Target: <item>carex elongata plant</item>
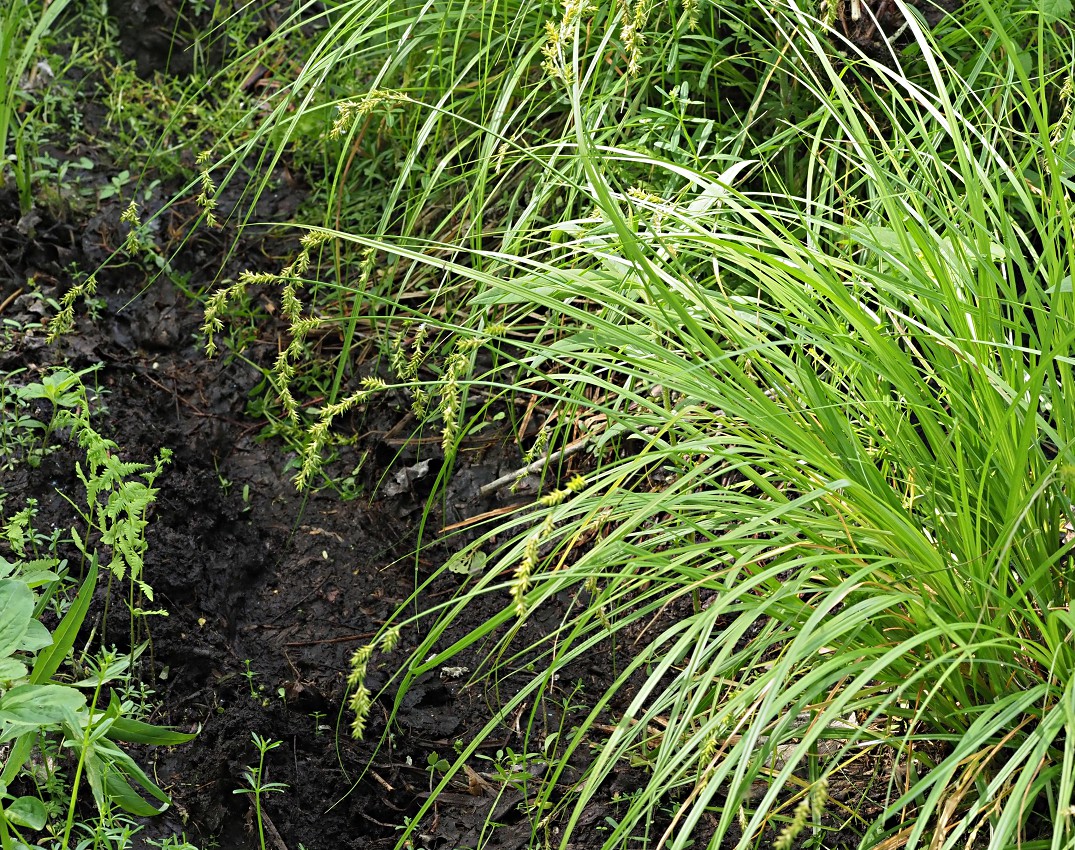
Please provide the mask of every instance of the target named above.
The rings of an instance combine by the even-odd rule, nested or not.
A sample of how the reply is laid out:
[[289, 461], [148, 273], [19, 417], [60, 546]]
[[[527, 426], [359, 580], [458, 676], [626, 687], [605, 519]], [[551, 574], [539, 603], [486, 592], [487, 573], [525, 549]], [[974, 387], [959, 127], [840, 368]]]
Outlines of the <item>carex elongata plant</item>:
[[[310, 146], [311, 131], [324, 157], [323, 227], [385, 240], [416, 238], [443, 259], [495, 269], [501, 262], [487, 251], [518, 257], [549, 252], [565, 236], [559, 225], [589, 219], [594, 207], [577, 152], [570, 106], [562, 84], [549, 82], [560, 72], [565, 50], [579, 54], [579, 80], [593, 91], [597, 120], [591, 127], [595, 142], [671, 150], [677, 161], [700, 170], [735, 156], [715, 143], [724, 122], [734, 124], [732, 150], [756, 143], [775, 124], [770, 105], [788, 94], [768, 80], [768, 60], [753, 48], [759, 41], [747, 25], [770, 26], [751, 4], [576, 2], [551, 6], [515, 1], [348, 0], [326, 8], [320, 3], [301, 3], [271, 37], [273, 43], [298, 44], [313, 27], [320, 33], [294, 79], [258, 104], [250, 119], [223, 138], [215, 153], [217, 190], [258, 162], [261, 178], [250, 181], [250, 210], [283, 156]], [[418, 325], [440, 304], [454, 322], [460, 323], [473, 290], [469, 277], [441, 275], [436, 266], [353, 249], [345, 240], [318, 251], [308, 285], [312, 301], [332, 305], [342, 335], [341, 353], [326, 396], [337, 403], [351, 374], [352, 344], [361, 326], [383, 330], [399, 318], [413, 318]], [[651, 175], [668, 179], [636, 159], [619, 162], [627, 185]], [[724, 95], [711, 103], [713, 114], [702, 116], [694, 93], [717, 85]], [[430, 350], [444, 343], [440, 334], [428, 340]], [[266, 44], [238, 62], [255, 61]], [[576, 26], [586, 28], [582, 39], [571, 39]], [[488, 322], [484, 310], [474, 324]]]
[[[662, 847], [789, 845], [806, 829], [820, 842], [835, 823], [858, 832], [860, 847], [1071, 847], [1075, 760], [1075, 664], [1070, 565], [1075, 405], [1070, 90], [1075, 46], [1048, 12], [980, 1], [949, 23], [944, 43], [973, 47], [973, 61], [955, 63], [904, 5], [911, 53], [887, 64], [835, 53], [818, 17], [792, 2], [766, 11], [775, 53], [773, 75], [805, 102], [803, 191], [776, 191], [782, 173], [755, 147], [716, 172], [602, 141], [600, 83], [580, 62], [595, 29], [572, 21], [552, 70], [571, 109], [575, 156], [597, 210], [562, 227], [571, 236], [540, 258], [488, 251], [466, 264], [390, 240], [334, 234], [469, 281], [479, 293], [473, 303], [514, 319], [510, 349], [487, 337], [505, 366], [481, 380], [495, 388], [511, 379], [564, 410], [588, 410], [601, 424], [590, 435], [597, 468], [494, 529], [475, 545], [494, 548], [485, 572], [441, 614], [401, 680], [401, 693], [418, 676], [516, 623], [486, 657], [493, 670], [510, 668], [517, 653], [537, 652], [537, 675], [510, 699], [506, 711], [540, 695], [596, 647], [632, 641], [620, 675], [561, 749], [538, 794], [535, 811], [560, 806], [558, 846], [568, 846], [603, 782], [625, 759], [649, 765], [648, 780], [604, 839], [606, 847], [627, 846], [643, 833]], [[504, 612], [445, 649], [437, 641], [483, 592], [504, 594]], [[576, 598], [556, 633], [520, 650], [520, 627], [536, 609], [561, 603], [567, 592]], [[567, 764], [597, 742], [585, 779], [557, 804]], [[645, 171], [675, 192], [632, 192], [617, 177]], [[520, 331], [536, 310], [560, 331], [528, 337]], [[371, 697], [357, 674], [360, 716]], [[603, 717], [624, 700], [609, 734]], [[477, 748], [465, 747], [455, 771]]]

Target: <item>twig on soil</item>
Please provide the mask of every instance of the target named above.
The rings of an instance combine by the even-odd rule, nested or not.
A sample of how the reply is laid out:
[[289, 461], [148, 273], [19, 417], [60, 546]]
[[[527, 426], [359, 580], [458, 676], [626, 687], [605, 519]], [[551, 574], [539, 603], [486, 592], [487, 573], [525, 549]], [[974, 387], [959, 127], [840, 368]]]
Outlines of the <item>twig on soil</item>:
[[538, 472], [548, 465], [571, 456], [577, 453], [586, 446], [590, 439], [588, 435], [571, 443], [563, 448], [545, 456], [520, 469], [502, 476], [480, 488], [480, 493], [483, 497], [489, 495], [504, 486], [511, 484], [527, 475]]
[[389, 782], [379, 775], [376, 771], [371, 769], [370, 772], [373, 777], [386, 791], [391, 792], [395, 791], [395, 789]]
[[368, 633], [347, 635], [323, 639], [287, 642], [283, 645], [286, 647], [298, 647], [351, 642], [362, 640], [369, 640], [375, 636], [374, 632]]
[[24, 289], [22, 288], [18, 288], [8, 296], [0, 305], [0, 314], [9, 306], [23, 293]]
[[288, 850], [287, 846], [279, 832], [271, 820], [267, 812], [263, 808], [261, 814], [262, 820], [266, 830], [273, 845], [279, 850]]
[[438, 533], [443, 534], [459, 530], [477, 523], [483, 522], [489, 519], [511, 513], [516, 509], [511, 505], [507, 505], [496, 509], [472, 516], [441, 528]]

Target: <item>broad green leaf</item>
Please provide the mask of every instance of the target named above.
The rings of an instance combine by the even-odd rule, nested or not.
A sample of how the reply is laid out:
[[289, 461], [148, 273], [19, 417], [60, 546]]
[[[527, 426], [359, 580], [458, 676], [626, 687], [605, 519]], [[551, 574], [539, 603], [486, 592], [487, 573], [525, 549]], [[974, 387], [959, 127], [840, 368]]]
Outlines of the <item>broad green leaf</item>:
[[85, 775], [98, 810], [103, 812], [106, 806], [105, 793], [105, 773], [108, 767], [96, 754], [96, 745], [92, 743], [84, 747], [81, 741], [72, 738], [71, 742], [75, 751], [83, 762]]
[[27, 625], [27, 629], [19, 646], [19, 650], [33, 653], [52, 644], [52, 635], [47, 628], [40, 622], [36, 620], [32, 620]]
[[10, 823], [33, 830], [40, 830], [44, 828], [47, 818], [45, 806], [37, 797], [24, 796], [16, 799], [9, 805], [4, 808], [4, 814]]
[[1055, 21], [1069, 20], [1072, 13], [1072, 4], [1071, 0], [1042, 0], [1040, 7], [1041, 13], [1046, 20]]
[[[182, 733], [167, 727], [159, 727], [131, 718], [117, 716], [113, 722], [107, 736], [110, 740], [164, 746], [171, 746], [187, 742], [196, 737], [196, 733]], [[108, 710], [119, 710], [120, 706], [118, 697], [114, 693]]]
[[17, 686], [0, 697], [0, 723], [39, 727], [58, 723], [85, 705], [85, 697], [75, 689], [67, 686], [50, 684], [42, 685], [29, 684]]
[[8, 682], [25, 677], [27, 673], [27, 669], [24, 664], [12, 658], [2, 658], [0, 661], [0, 682]]
[[[34, 572], [25, 572], [20, 575], [19, 580], [30, 588], [36, 588], [57, 580], [59, 575], [49, 570], [39, 570]], [[28, 564], [23, 566], [30, 566]]]
[[525, 287], [527, 292], [517, 292], [506, 289], [490, 289], [473, 299], [473, 303], [484, 305], [500, 304], [539, 303], [545, 300], [557, 300], [569, 297], [568, 289], [559, 286], [545, 285], [530, 285], [525, 281], [518, 281], [517, 285]]
[[107, 774], [106, 787], [106, 792], [110, 801], [132, 815], [143, 817], [151, 817], [159, 814], [169, 807], [167, 803], [159, 808], [153, 805], [140, 796], [119, 772], [112, 770]]
[[0, 581], [0, 658], [9, 656], [20, 647], [33, 618], [34, 601], [32, 592], [22, 583], [15, 580], [5, 579]]
[[126, 742], [147, 744], [161, 746], [171, 746], [187, 742], [197, 737], [197, 733], [183, 733], [167, 727], [159, 727], [129, 718], [118, 718], [113, 723], [108, 735], [109, 739]]
[[[106, 717], [98, 721], [95, 716], [93, 728], [88, 739], [88, 741], [95, 744], [100, 739], [106, 737], [115, 719], [114, 717]], [[88, 710], [80, 713], [84, 723], [89, 724]]]

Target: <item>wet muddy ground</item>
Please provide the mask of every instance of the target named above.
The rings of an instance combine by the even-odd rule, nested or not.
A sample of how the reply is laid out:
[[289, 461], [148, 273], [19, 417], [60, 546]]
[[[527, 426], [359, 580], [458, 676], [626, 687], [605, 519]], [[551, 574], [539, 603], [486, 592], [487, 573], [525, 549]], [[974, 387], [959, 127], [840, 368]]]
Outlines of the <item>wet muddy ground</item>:
[[[280, 850], [390, 847], [430, 790], [429, 754], [448, 755], [496, 713], [496, 695], [450, 671], [429, 675], [410, 691], [381, 747], [389, 703], [375, 705], [366, 742], [355, 742], [347, 733], [350, 717], [342, 712], [348, 659], [408, 598], [450, 550], [434, 545], [415, 556], [423, 516], [426, 541], [433, 545], [439, 528], [505, 505], [497, 496], [481, 497], [478, 487], [516, 468], [520, 458], [511, 442], [494, 434], [468, 445], [445, 493], [427, 517], [423, 511], [441, 460], [427, 441], [411, 440], [405, 400], [386, 397], [347, 424], [359, 438], [335, 466], [344, 470], [365, 458], [345, 498], [330, 489], [302, 495], [292, 485], [294, 455], [276, 440], [258, 440], [262, 423], [246, 416], [248, 395], [262, 377], [240, 358], [206, 359], [198, 334], [202, 311], [163, 276], [152, 282], [140, 264], [114, 264], [99, 272], [98, 302], [92, 316], [80, 307], [75, 333], [49, 347], [40, 326], [72, 281], [72, 269], [95, 270], [123, 238], [120, 202], [104, 206], [88, 220], [59, 220], [45, 212], [21, 221], [14, 196], [0, 195], [0, 246], [3, 254], [0, 373], [10, 387], [34, 380], [51, 364], [78, 369], [103, 364], [88, 381], [97, 387], [92, 419], [97, 431], [118, 443], [124, 459], [150, 462], [162, 446], [172, 450], [149, 526], [146, 578], [168, 615], [150, 618], [152, 646], [141, 664], [157, 707], [153, 721], [200, 733], [189, 745], [135, 753], [173, 800], [171, 809], [148, 824], [142, 837], [183, 833], [198, 846], [256, 847], [250, 797], [236, 793], [245, 766], [257, 762], [251, 732], [283, 743], [268, 755], [266, 779], [289, 787], [265, 799], [268, 844]], [[521, 795], [478, 778], [448, 793], [420, 834], [426, 847], [526, 847], [532, 833]], [[8, 514], [33, 497], [39, 501], [38, 528], [71, 526], [73, 519], [61, 492], [78, 498], [77, 449], [62, 438], [37, 469], [21, 463], [0, 473]], [[203, 232], [175, 260], [187, 274], [218, 267], [229, 246], [224, 237]], [[127, 613], [115, 605], [106, 624], [99, 604], [95, 622], [121, 650], [129, 649]], [[383, 683], [422, 635], [411, 628], [370, 679]], [[504, 717], [503, 731], [485, 749], [525, 747], [519, 723]], [[577, 671], [586, 686], [603, 689], [612, 674], [595, 660], [593, 669]], [[224, 273], [278, 261], [262, 252], [231, 260]], [[451, 576], [430, 587], [421, 604], [449, 598], [456, 588]], [[276, 353], [270, 331], [246, 355], [265, 362]], [[267, 215], [285, 219], [293, 200], [266, 196]], [[490, 598], [474, 618], [490, 615], [504, 600]], [[481, 838], [489, 813], [502, 827]], [[596, 808], [587, 820], [596, 824], [607, 813]]]

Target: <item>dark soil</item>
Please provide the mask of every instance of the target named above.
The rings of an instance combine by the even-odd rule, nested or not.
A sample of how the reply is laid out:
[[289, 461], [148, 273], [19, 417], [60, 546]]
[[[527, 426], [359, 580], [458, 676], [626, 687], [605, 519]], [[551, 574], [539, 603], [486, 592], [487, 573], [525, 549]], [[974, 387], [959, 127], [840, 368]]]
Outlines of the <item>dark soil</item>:
[[[392, 847], [400, 827], [429, 794], [429, 753], [451, 756], [455, 742], [469, 739], [496, 711], [493, 696], [464, 678], [430, 675], [408, 693], [384, 747], [349, 738], [349, 715], [342, 712], [349, 658], [409, 597], [447, 550], [414, 557], [427, 497], [441, 462], [422, 441], [407, 441], [406, 404], [388, 397], [350, 424], [361, 437], [339, 468], [368, 457], [353, 488], [362, 494], [348, 502], [330, 490], [305, 495], [295, 492], [290, 454], [277, 442], [257, 440], [262, 423], [245, 416], [249, 392], [262, 380], [258, 371], [237, 358], [206, 359], [198, 335], [202, 311], [163, 276], [153, 281], [137, 263], [107, 267], [98, 273], [100, 306], [95, 318], [79, 307], [76, 332], [49, 347], [40, 324], [56, 311], [49, 303], [72, 285], [71, 269], [95, 270], [122, 240], [121, 201], [102, 207], [90, 221], [63, 221], [41, 212], [20, 221], [15, 197], [0, 194], [0, 318], [7, 329], [0, 348], [0, 375], [7, 384], [25, 384], [56, 363], [78, 370], [100, 363], [92, 423], [128, 460], [150, 462], [162, 446], [172, 450], [149, 527], [146, 578], [168, 615], [151, 618], [152, 655], [141, 664], [159, 708], [152, 720], [199, 733], [194, 742], [171, 749], [145, 749], [134, 754], [173, 798], [172, 808], [146, 826], [144, 837], [182, 833], [201, 846], [255, 847], [250, 797], [237, 794], [244, 767], [257, 761], [250, 733], [284, 742], [267, 757], [267, 780], [288, 784], [288, 791], [266, 797], [267, 832], [277, 850]], [[437, 817], [421, 829], [425, 846], [476, 846], [490, 811], [502, 826], [488, 847], [525, 847], [532, 824], [517, 807], [522, 797], [464, 783], [438, 806]], [[22, 463], [0, 474], [8, 515], [33, 497], [40, 502], [39, 530], [72, 525], [70, 506], [59, 494], [80, 497], [76, 448], [60, 437], [61, 446], [36, 469]], [[479, 495], [478, 488], [519, 464], [512, 445], [493, 436], [471, 446], [426, 522], [427, 540], [442, 526], [502, 505]], [[219, 267], [229, 247], [226, 237], [208, 233], [188, 242], [177, 263], [200, 275]], [[94, 624], [123, 650], [129, 642], [127, 612], [115, 604], [105, 624], [100, 603]], [[247, 267], [273, 267], [264, 242], [255, 254], [230, 260], [225, 275]], [[293, 198], [265, 196], [262, 214], [280, 220], [293, 212]], [[507, 721], [490, 746], [525, 750], [519, 732]], [[611, 675], [596, 658], [592, 669], [578, 671], [588, 685], [603, 689]], [[389, 704], [377, 705], [367, 738], [374, 743], [383, 735]], [[422, 636], [411, 629], [387, 663], [399, 663]], [[490, 598], [469, 622], [490, 614], [505, 601]], [[428, 596], [446, 598], [456, 587], [445, 579]], [[373, 681], [387, 681], [391, 667], [373, 671]]]

